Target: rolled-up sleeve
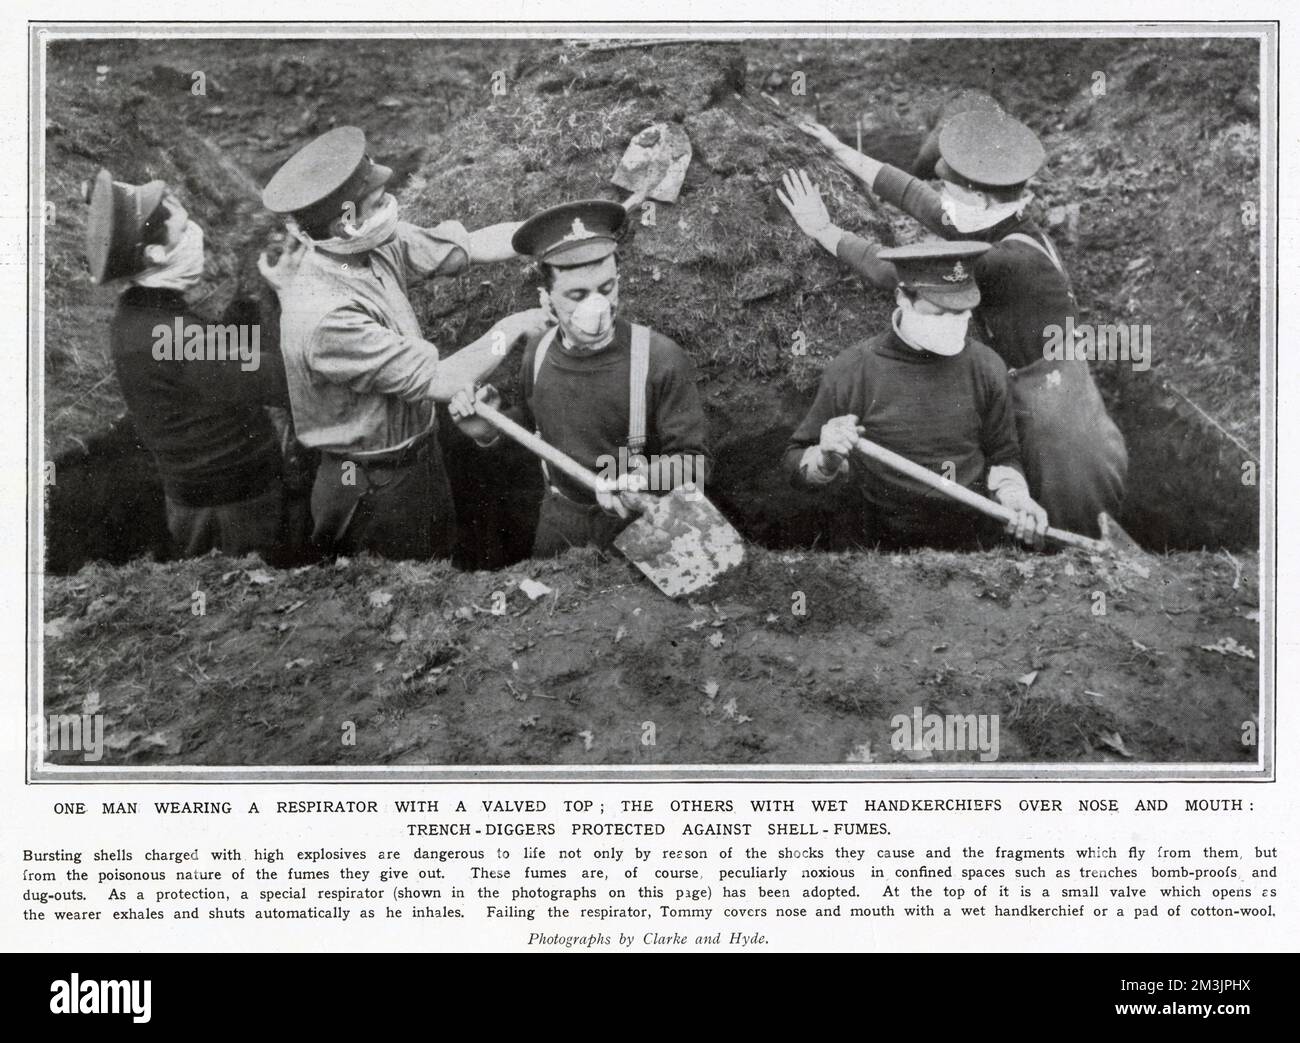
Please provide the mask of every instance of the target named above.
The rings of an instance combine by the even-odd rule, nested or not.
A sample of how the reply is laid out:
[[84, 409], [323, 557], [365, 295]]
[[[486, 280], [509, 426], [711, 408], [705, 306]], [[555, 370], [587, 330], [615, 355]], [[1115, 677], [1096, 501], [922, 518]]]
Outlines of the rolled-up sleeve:
[[362, 309], [355, 307], [339, 307], [327, 313], [313, 331], [308, 347], [307, 360], [312, 373], [322, 381], [345, 386], [359, 394], [388, 394], [413, 402], [427, 399], [439, 365], [439, 353], [434, 345], [418, 337], [404, 336], [386, 327]]
[[445, 221], [430, 229], [421, 228], [408, 222], [399, 222], [397, 228], [397, 240], [401, 253], [401, 261], [408, 274], [417, 278], [458, 275], [470, 265], [470, 235], [459, 221]]

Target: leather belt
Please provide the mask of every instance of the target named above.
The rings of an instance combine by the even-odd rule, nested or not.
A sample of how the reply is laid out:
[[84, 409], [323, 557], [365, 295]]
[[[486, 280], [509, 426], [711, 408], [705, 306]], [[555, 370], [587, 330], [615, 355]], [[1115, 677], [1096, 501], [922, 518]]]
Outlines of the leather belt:
[[432, 430], [425, 432], [406, 444], [398, 448], [356, 455], [330, 452], [326, 454], [338, 460], [353, 462], [364, 469], [377, 468], [401, 468], [415, 463], [429, 448], [433, 438]]

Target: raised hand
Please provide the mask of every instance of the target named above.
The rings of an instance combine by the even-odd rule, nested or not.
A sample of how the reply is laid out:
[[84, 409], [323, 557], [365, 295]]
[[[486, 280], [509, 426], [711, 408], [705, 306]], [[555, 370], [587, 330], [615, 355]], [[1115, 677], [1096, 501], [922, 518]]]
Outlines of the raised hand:
[[810, 179], [805, 171], [788, 170], [782, 178], [784, 193], [778, 188], [777, 194], [780, 201], [790, 213], [798, 226], [806, 235], [815, 238], [831, 224], [830, 216], [818, 188]]

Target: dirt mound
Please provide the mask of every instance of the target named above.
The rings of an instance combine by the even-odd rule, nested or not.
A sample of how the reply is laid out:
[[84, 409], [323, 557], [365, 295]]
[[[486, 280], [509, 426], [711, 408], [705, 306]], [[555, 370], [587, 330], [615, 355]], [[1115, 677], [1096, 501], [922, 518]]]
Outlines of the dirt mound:
[[[1028, 558], [1009, 554], [828, 555], [758, 551], [733, 583], [682, 604], [661, 597], [625, 562], [585, 552], [490, 573], [360, 560], [287, 572], [215, 557], [176, 563], [97, 567], [47, 582], [45, 712], [104, 714], [105, 764], [294, 765], [444, 764], [713, 765], [977, 760], [978, 751], [900, 751], [891, 744], [898, 714], [997, 714], [1001, 762], [1252, 761], [1257, 750], [1241, 741], [1257, 705], [1258, 594], [1255, 558], [1185, 554], [1163, 558], [1146, 580], [1081, 554]], [[519, 584], [527, 578], [550, 588], [534, 600]]]

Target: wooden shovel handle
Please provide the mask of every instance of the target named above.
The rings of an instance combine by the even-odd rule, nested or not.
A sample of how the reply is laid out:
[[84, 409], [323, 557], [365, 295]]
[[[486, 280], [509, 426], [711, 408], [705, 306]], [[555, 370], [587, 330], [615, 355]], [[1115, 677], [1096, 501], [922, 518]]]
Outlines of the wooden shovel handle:
[[[855, 447], [864, 454], [986, 515], [1009, 523], [1016, 515], [1012, 510], [957, 483], [944, 478], [932, 471], [870, 440], [859, 437]], [[1046, 537], [1057, 542], [1098, 552], [1105, 549], [1100, 541], [1064, 530], [1049, 527], [1045, 533]]]
[[[476, 414], [487, 420], [501, 431], [595, 493], [599, 487], [599, 477], [547, 442], [483, 402], [476, 402]], [[654, 505], [655, 498], [643, 492], [622, 491], [618, 494], [625, 506], [639, 513], [644, 513]]]
[[544, 440], [507, 417], [491, 406], [479, 401], [476, 405], [476, 413], [505, 434], [593, 492], [597, 491], [599, 483], [596, 475]]

